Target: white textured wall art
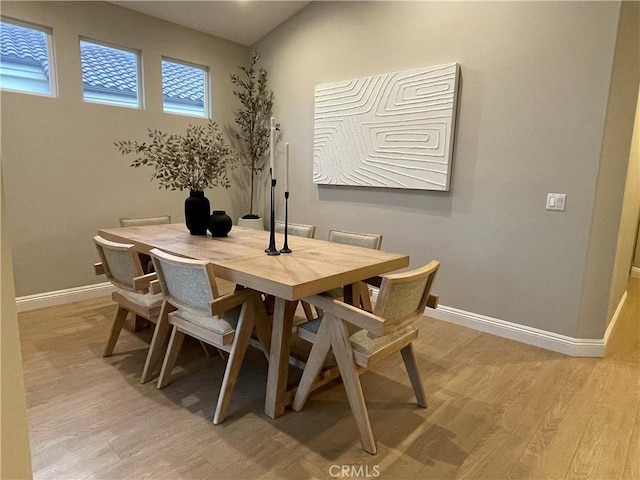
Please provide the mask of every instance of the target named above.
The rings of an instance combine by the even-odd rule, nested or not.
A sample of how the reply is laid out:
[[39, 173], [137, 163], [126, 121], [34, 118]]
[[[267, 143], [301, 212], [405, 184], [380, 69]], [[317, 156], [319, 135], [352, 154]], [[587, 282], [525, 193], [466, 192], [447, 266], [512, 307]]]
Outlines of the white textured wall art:
[[313, 179], [316, 184], [344, 185], [445, 191], [449, 189], [456, 109], [459, 69], [458, 63], [447, 64], [318, 85], [315, 89], [314, 160]]

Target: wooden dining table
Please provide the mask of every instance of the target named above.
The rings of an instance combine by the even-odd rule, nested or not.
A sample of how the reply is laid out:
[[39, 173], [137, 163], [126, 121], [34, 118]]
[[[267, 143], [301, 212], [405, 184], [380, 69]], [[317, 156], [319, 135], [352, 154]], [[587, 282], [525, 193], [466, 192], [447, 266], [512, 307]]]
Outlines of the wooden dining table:
[[[273, 419], [283, 414], [290, 397], [287, 393], [287, 385], [290, 349], [294, 312], [298, 301], [306, 297], [409, 266], [409, 259], [407, 255], [300, 237], [288, 236], [288, 244], [293, 253], [270, 256], [264, 252], [269, 243], [269, 232], [234, 226], [227, 236], [216, 238], [206, 235], [191, 235], [182, 223], [101, 229], [97, 232], [104, 238], [117, 242], [133, 244], [140, 253], [148, 254], [154, 247], [172, 254], [212, 262], [216, 276], [239, 285], [271, 295], [275, 298], [265, 404], [265, 413]], [[157, 324], [141, 379], [143, 383], [150, 380], [159, 363], [168, 333], [168, 326], [161, 328]], [[276, 233], [276, 245], [281, 246], [283, 242], [283, 235]]]

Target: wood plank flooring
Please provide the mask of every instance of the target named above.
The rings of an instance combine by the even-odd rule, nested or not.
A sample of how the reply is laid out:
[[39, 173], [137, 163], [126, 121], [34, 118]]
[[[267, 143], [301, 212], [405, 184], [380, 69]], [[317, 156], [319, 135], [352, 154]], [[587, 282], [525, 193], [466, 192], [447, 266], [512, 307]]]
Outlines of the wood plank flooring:
[[158, 391], [154, 382], [141, 386], [138, 381], [152, 331], [123, 331], [112, 358], [101, 358], [114, 306], [108, 297], [19, 314], [34, 477], [38, 479], [320, 479], [329, 478], [434, 479], [640, 479], [640, 280], [630, 279], [627, 301], [603, 359], [573, 358], [427, 318], [420, 322], [420, 336], [414, 344], [427, 395], [428, 409], [418, 408], [399, 354], [361, 376], [379, 455], [369, 456], [363, 450], [342, 384], [333, 382], [311, 396], [303, 412], [289, 411], [274, 421], [263, 414], [267, 365], [264, 355], [250, 348], [224, 423], [216, 427], [211, 422], [225, 364], [219, 356], [206, 357], [198, 342], [186, 340], [170, 385]]

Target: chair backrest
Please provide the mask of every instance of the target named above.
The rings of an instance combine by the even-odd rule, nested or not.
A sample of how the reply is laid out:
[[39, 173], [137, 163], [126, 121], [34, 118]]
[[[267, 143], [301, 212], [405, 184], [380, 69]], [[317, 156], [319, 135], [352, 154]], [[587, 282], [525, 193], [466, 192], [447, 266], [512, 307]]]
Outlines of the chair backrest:
[[120, 218], [119, 221], [121, 227], [128, 227], [137, 226], [152, 225], [167, 224], [171, 223], [171, 215], [163, 215], [161, 216], [148, 217], [140, 218]]
[[346, 244], [379, 250], [381, 248], [382, 240], [382, 235], [364, 233], [360, 233], [337, 230], [331, 230], [329, 233], [328, 241], [331, 242]]
[[[288, 234], [290, 235], [309, 238], [314, 238], [315, 234], [316, 226], [292, 223], [288, 223]], [[285, 222], [281, 221], [275, 221], [275, 231], [278, 233], [284, 233], [285, 227]]]
[[111, 283], [121, 288], [131, 291], [135, 291], [133, 283], [134, 278], [140, 276], [145, 275], [137, 252], [133, 244], [126, 244], [113, 242], [105, 239], [99, 236], [94, 236], [93, 239], [100, 257], [105, 274]]
[[165, 299], [177, 308], [196, 310], [210, 314], [210, 303], [219, 295], [213, 271], [213, 265], [209, 262], [178, 257], [164, 252], [158, 249], [152, 249], [150, 253]]
[[386, 334], [402, 328], [423, 315], [430, 293], [432, 285], [439, 267], [440, 263], [434, 260], [424, 266], [414, 270], [397, 274], [383, 275], [378, 297], [373, 313], [385, 319], [385, 330]]

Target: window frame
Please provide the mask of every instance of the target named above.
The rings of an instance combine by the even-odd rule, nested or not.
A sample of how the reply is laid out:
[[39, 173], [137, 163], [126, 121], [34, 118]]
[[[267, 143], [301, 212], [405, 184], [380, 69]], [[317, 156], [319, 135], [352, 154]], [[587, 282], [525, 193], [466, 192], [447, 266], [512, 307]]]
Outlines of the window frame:
[[0, 86], [0, 91], [25, 94], [34, 95], [51, 98], [56, 98], [59, 96], [58, 92], [57, 69], [54, 45], [53, 32], [53, 28], [46, 26], [21, 20], [5, 16], [0, 14], [0, 22], [14, 25], [20, 27], [43, 32], [46, 36], [47, 44], [47, 59], [49, 70], [49, 81], [50, 93], [37, 92], [3, 87]]
[[[78, 51], [80, 66], [81, 94], [83, 103], [103, 105], [127, 108], [138, 110], [145, 110], [144, 91], [144, 83], [142, 53], [141, 50], [105, 41], [98, 40], [88, 37], [82, 36], [78, 36]], [[85, 98], [85, 90], [84, 83], [82, 79], [82, 42], [84, 42], [99, 46], [131, 53], [136, 56], [137, 101], [137, 105], [129, 105], [122, 103], [103, 101]]]
[[[160, 86], [162, 102], [162, 109], [163, 113], [171, 115], [181, 115], [196, 118], [211, 119], [211, 113], [212, 109], [211, 100], [211, 80], [210, 69], [208, 66], [169, 57], [161, 55], [160, 70], [161, 77]], [[182, 112], [167, 111], [165, 108], [164, 89], [164, 83], [163, 62], [178, 64], [202, 70], [204, 73], [204, 115], [200, 115]]]

